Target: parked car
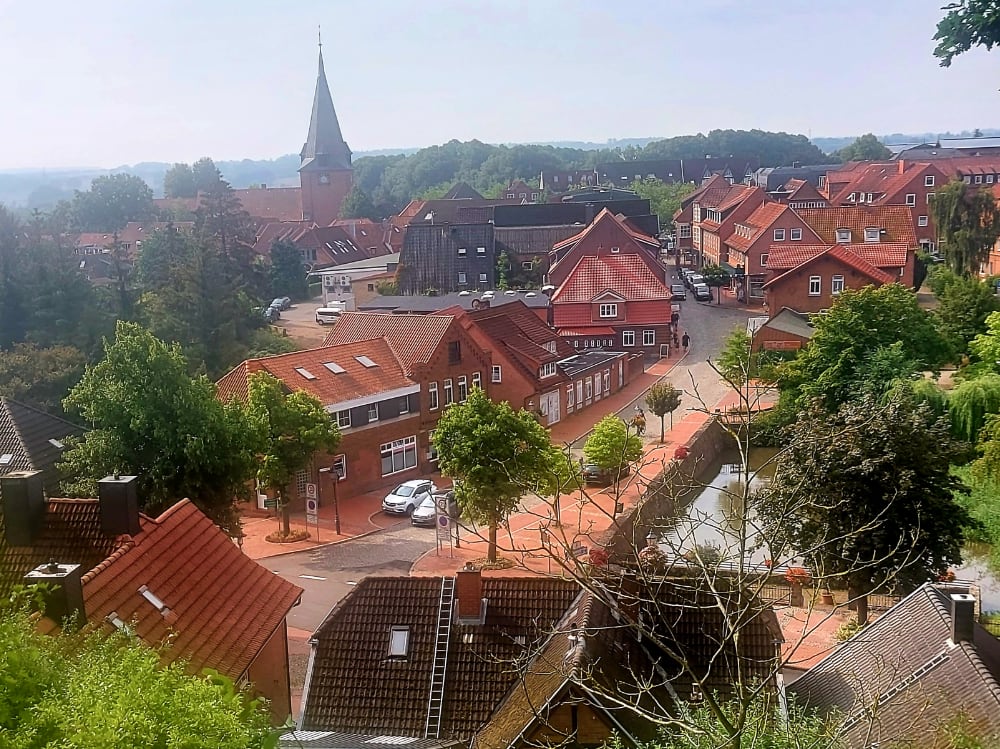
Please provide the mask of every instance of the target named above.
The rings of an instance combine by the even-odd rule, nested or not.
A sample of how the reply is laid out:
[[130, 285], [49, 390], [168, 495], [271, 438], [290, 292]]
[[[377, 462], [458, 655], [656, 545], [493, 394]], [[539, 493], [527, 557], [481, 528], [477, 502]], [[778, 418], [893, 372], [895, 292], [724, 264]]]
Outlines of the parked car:
[[685, 284], [688, 288], [693, 290], [694, 285], [698, 284], [702, 284], [706, 281], [703, 276], [697, 273], [692, 273], [687, 276], [684, 281]]
[[686, 290], [683, 284], [672, 284], [670, 288], [671, 292], [671, 300], [686, 300]]
[[[594, 464], [586, 464], [583, 468], [582, 473], [585, 483], [591, 485], [607, 486], [614, 482], [614, 471], [608, 469], [604, 469]], [[631, 468], [627, 465], [623, 465], [619, 472], [619, 480], [629, 474]]]
[[270, 307], [265, 308], [259, 307], [255, 310], [264, 318], [267, 323], [273, 323], [279, 319], [280, 313], [277, 309]]
[[699, 301], [712, 301], [712, 293], [710, 288], [707, 284], [700, 283], [693, 285], [692, 290], [695, 299]]
[[383, 512], [391, 514], [411, 514], [421, 502], [432, 494], [437, 488], [431, 481], [418, 479], [404, 482], [396, 487], [383, 499], [382, 506]]
[[421, 502], [411, 513], [411, 525], [418, 526], [433, 527], [436, 525], [437, 513], [437, 507], [434, 495], [427, 495]]
[[292, 303], [290, 298], [286, 296], [282, 297], [276, 298], [271, 302], [271, 307], [277, 307], [280, 311], [284, 311], [290, 308]]
[[337, 308], [320, 307], [315, 310], [315, 319], [316, 323], [323, 325], [337, 322], [341, 315], [341, 310]]

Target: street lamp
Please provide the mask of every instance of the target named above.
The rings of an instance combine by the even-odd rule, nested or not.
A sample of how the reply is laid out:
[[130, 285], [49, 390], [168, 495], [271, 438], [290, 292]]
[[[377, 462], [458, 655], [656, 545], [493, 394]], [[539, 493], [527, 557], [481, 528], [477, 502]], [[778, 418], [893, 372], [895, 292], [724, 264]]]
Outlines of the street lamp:
[[[333, 485], [333, 499], [335, 526], [335, 533], [341, 536], [341, 525], [339, 512], [338, 489], [337, 485], [343, 477], [343, 468], [336, 463], [332, 466], [327, 468], [321, 468], [319, 472], [330, 474]], [[322, 490], [322, 482], [320, 482], [320, 493]]]

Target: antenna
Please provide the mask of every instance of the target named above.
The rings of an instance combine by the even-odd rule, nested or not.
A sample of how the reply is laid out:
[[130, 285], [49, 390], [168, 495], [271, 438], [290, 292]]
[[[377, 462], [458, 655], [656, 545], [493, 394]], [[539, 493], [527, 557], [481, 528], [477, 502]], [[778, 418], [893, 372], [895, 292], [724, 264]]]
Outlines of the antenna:
[[322, 42], [321, 25], [318, 24], [317, 28], [318, 30], [318, 45], [321, 52], [322, 46]]

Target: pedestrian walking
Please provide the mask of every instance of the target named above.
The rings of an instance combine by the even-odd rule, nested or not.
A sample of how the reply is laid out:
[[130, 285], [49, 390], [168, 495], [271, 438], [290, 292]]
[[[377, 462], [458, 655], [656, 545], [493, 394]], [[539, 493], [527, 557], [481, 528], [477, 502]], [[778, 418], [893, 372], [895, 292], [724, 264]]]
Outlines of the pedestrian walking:
[[685, 332], [681, 339], [682, 345], [686, 353], [690, 343], [690, 339], [689, 335]]

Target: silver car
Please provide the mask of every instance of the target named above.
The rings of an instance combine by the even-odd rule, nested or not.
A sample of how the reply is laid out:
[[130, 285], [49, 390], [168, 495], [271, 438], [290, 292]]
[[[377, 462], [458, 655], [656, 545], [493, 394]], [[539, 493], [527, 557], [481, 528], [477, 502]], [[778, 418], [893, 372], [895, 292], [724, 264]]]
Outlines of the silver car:
[[427, 496], [414, 510], [411, 515], [411, 524], [415, 526], [421, 526], [432, 527], [436, 525], [437, 515], [437, 504], [434, 496]]
[[436, 490], [436, 486], [429, 480], [409, 480], [395, 487], [383, 500], [382, 507], [383, 512], [391, 514], [411, 514], [421, 502]]

